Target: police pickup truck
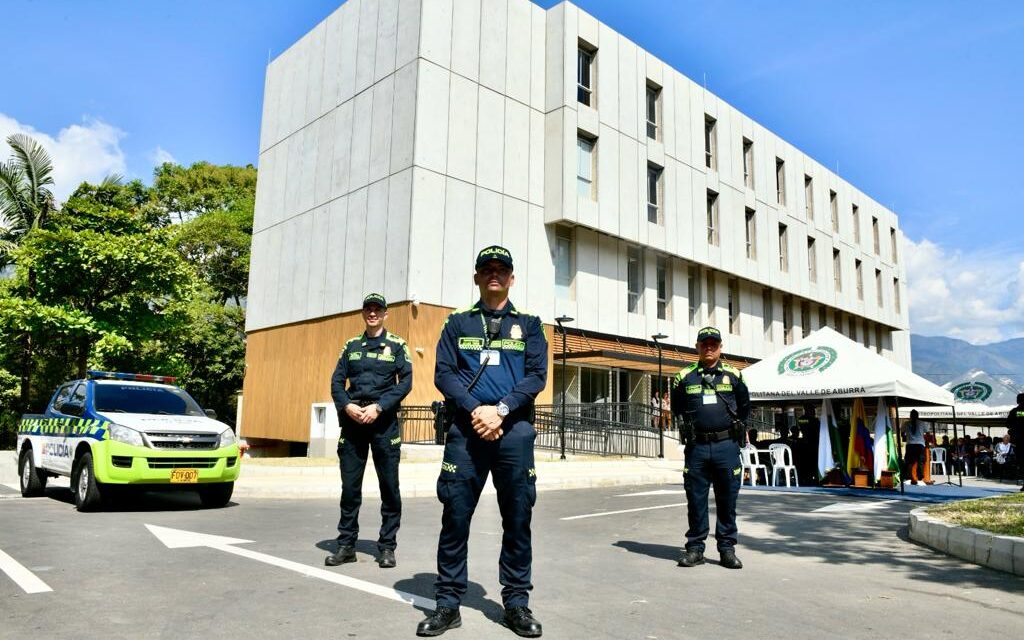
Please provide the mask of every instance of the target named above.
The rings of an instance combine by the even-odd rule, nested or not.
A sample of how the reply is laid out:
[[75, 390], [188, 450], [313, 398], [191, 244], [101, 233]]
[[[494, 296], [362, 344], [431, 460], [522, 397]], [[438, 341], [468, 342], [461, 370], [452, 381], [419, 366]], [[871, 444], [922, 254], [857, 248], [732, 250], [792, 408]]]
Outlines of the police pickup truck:
[[195, 489], [205, 507], [222, 507], [229, 502], [240, 468], [239, 448], [232, 428], [216, 420], [213, 410], [204, 411], [184, 390], [170, 384], [175, 378], [150, 375], [89, 371], [86, 379], [67, 382], [56, 390], [44, 414], [23, 416], [18, 429], [17, 444], [21, 493], [26, 497], [42, 495], [48, 478], [69, 475], [76, 508], [82, 512], [96, 509], [117, 490], [131, 486], [152, 490]]

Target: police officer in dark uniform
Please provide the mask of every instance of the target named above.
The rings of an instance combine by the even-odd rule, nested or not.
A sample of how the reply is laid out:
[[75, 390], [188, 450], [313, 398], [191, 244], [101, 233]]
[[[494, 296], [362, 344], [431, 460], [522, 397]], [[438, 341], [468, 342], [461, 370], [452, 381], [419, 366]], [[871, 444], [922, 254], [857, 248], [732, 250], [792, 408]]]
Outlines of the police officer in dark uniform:
[[401, 507], [398, 471], [401, 441], [397, 415], [400, 403], [412, 389], [412, 367], [407, 345], [403, 339], [385, 330], [384, 323], [387, 318], [387, 302], [381, 294], [371, 293], [363, 301], [362, 315], [365, 325], [365, 332], [348, 340], [340, 356], [332, 378], [332, 395], [339, 417], [341, 436], [338, 447], [342, 484], [338, 530], [338, 551], [325, 559], [325, 565], [333, 566], [356, 561], [355, 544], [358, 538], [358, 514], [362, 500], [362, 484], [369, 449], [372, 453], [380, 488], [382, 521], [378, 541], [380, 568], [395, 568], [396, 535], [400, 525]]
[[687, 498], [688, 528], [684, 552], [678, 561], [678, 566], [691, 567], [704, 563], [705, 540], [709, 532], [708, 498], [709, 488], [714, 487], [717, 515], [716, 536], [721, 566], [739, 570], [743, 565], [734, 552], [737, 540], [736, 503], [741, 481], [739, 450], [745, 440], [745, 423], [750, 411], [749, 393], [738, 369], [721, 361], [722, 340], [719, 330], [713, 327], [703, 327], [697, 335], [698, 362], [680, 371], [673, 381], [671, 404], [674, 415], [683, 417], [685, 445], [684, 486]]
[[532, 565], [531, 517], [536, 498], [534, 452], [533, 406], [535, 397], [545, 386], [548, 365], [546, 336], [540, 318], [518, 311], [507, 297], [514, 280], [512, 255], [504, 247], [491, 246], [478, 253], [474, 280], [482, 296], [474, 306], [450, 314], [437, 344], [435, 384], [444, 396], [453, 422], [449, 429], [436, 493], [444, 508], [437, 555], [438, 575], [435, 585], [437, 609], [418, 625], [417, 636], [436, 636], [461, 625], [460, 602], [467, 589], [467, 557], [470, 522], [489, 473], [493, 476], [503, 527], [502, 549], [499, 560], [499, 580], [503, 586], [504, 624], [520, 636], [539, 637], [543, 629], [528, 607]]
[[[1006, 424], [1007, 430], [1010, 435], [1014, 448], [1017, 466], [1017, 477], [1024, 483], [1024, 393], [1017, 394], [1017, 406], [1012, 409], [1008, 415]], [[1020, 492], [1024, 492], [1024, 484], [1022, 484]]]

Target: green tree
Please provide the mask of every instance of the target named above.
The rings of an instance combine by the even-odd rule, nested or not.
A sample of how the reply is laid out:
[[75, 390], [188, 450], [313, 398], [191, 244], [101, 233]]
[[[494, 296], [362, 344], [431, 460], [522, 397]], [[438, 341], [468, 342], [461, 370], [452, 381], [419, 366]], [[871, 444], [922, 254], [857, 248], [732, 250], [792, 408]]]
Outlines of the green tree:
[[253, 199], [237, 201], [230, 209], [213, 211], [199, 216], [177, 227], [175, 240], [178, 250], [187, 261], [194, 266], [198, 274], [212, 289], [221, 304], [231, 301], [237, 306], [241, 305], [247, 291], [253, 220]]
[[254, 200], [256, 181], [256, 169], [250, 165], [243, 167], [227, 165], [215, 165], [205, 162], [198, 162], [188, 167], [166, 163], [155, 169], [153, 190], [157, 205], [170, 219], [175, 217], [181, 222], [215, 211], [225, 211], [237, 208], [239, 203]]

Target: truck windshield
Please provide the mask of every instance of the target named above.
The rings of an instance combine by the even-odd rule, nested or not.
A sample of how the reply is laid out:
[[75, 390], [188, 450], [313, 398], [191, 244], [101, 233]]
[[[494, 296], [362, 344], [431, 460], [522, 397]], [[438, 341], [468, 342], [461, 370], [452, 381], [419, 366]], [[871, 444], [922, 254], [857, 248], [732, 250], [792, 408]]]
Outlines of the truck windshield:
[[195, 401], [185, 392], [179, 389], [134, 385], [96, 384], [94, 390], [94, 404], [97, 412], [114, 412], [177, 415], [202, 416], [205, 414]]

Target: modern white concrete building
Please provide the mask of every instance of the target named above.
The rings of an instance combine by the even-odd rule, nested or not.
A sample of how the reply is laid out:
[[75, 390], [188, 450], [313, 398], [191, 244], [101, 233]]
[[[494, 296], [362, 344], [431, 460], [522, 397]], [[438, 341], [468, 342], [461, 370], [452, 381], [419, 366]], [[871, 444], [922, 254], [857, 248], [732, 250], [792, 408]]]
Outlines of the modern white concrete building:
[[[437, 399], [432, 383], [433, 353], [440, 325], [449, 311], [475, 301], [471, 264], [477, 249], [496, 242], [511, 249], [517, 264], [513, 300], [552, 324], [555, 316], [570, 315], [569, 401], [645, 399], [654, 365], [652, 334], [667, 334], [666, 374], [684, 359], [699, 327], [713, 323], [725, 333], [725, 351], [740, 363], [766, 356], [825, 323], [909, 367], [910, 348], [897, 216], [747, 116], [569, 2], [545, 10], [527, 0], [349, 0], [269, 65], [267, 69], [247, 324], [249, 339], [242, 432], [248, 436], [298, 441], [309, 439], [311, 406], [330, 401], [328, 378], [344, 339], [362, 329], [357, 313], [364, 293], [380, 290], [392, 304], [390, 326], [415, 348], [413, 405]], [[561, 338], [552, 341], [556, 361], [561, 353]]]

